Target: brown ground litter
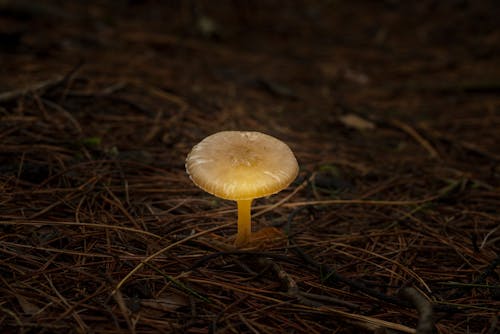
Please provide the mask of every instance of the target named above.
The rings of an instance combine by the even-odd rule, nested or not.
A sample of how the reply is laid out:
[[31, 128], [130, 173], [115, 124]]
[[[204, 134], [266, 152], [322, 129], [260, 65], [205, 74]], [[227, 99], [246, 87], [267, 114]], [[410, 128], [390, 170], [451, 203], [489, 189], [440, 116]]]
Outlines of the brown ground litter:
[[[70, 2], [54, 1], [0, 1], [0, 333], [390, 333], [499, 333], [500, 299], [500, 34], [497, 1], [259, 1], [98, 1]], [[194, 186], [184, 171], [184, 159], [192, 146], [211, 133], [229, 129], [262, 131], [290, 144], [301, 166], [299, 177], [286, 191], [254, 202], [254, 229], [274, 227], [283, 232], [283, 239], [264, 241], [253, 249], [236, 249], [230, 245], [237, 229], [235, 203], [215, 198]]]

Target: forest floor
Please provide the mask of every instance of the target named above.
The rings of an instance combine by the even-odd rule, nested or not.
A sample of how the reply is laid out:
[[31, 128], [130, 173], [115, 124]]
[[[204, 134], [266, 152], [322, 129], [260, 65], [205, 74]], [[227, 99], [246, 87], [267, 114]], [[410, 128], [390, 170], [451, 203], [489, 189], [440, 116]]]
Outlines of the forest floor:
[[[0, 333], [342, 333], [499, 333], [500, 281], [500, 35], [497, 1], [252, 1], [97, 1], [11, 1], [0, 2]], [[236, 232], [236, 204], [203, 192], [192, 183], [183, 167], [189, 149], [209, 134], [228, 129], [261, 131], [279, 138], [291, 147], [300, 165], [299, 177], [289, 188], [273, 196], [254, 201], [253, 230], [273, 227], [281, 230], [277, 236], [252, 247], [237, 249], [231, 246]]]

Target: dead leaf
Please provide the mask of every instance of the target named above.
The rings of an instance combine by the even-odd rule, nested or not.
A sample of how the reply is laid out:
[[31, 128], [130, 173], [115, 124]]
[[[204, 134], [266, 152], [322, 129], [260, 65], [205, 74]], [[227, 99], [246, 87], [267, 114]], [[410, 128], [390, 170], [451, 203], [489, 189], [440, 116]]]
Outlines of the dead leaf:
[[29, 315], [33, 315], [39, 312], [40, 310], [40, 308], [36, 305], [28, 301], [27, 299], [20, 295], [16, 294], [16, 298], [24, 313]]
[[179, 294], [171, 294], [164, 298], [158, 299], [146, 299], [141, 301], [141, 305], [144, 307], [150, 308], [167, 312], [175, 311], [179, 308], [189, 305], [189, 301], [187, 297]]
[[349, 81], [362, 85], [367, 85], [370, 81], [369, 77], [365, 74], [360, 72], [355, 71], [349, 68], [345, 68], [344, 71], [344, 78]]
[[297, 99], [297, 96], [293, 90], [289, 87], [283, 84], [273, 81], [263, 79], [259, 79], [258, 78], [257, 83], [260, 87], [261, 88], [265, 90], [272, 95], [279, 97], [293, 99]]
[[345, 114], [347, 115], [340, 116], [339, 119], [346, 127], [354, 128], [361, 131], [366, 130], [371, 130], [375, 129], [376, 125], [372, 122], [362, 118], [354, 114]]

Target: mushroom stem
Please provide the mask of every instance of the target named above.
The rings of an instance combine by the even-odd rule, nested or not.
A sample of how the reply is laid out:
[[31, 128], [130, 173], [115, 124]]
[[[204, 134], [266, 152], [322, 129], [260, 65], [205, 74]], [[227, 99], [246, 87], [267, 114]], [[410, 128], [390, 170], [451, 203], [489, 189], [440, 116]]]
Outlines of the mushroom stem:
[[235, 241], [235, 246], [242, 246], [250, 241], [251, 231], [251, 207], [252, 199], [248, 200], [237, 200], [238, 214], [238, 222], [237, 235]]

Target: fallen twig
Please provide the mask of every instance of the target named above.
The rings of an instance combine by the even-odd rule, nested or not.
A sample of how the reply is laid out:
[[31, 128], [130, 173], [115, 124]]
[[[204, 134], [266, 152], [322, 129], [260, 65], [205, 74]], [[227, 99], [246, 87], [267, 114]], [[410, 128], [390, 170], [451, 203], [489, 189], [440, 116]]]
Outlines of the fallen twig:
[[8, 102], [14, 100], [31, 92], [36, 92], [41, 90], [45, 90], [58, 85], [64, 81], [65, 76], [56, 76], [56, 77], [36, 83], [28, 87], [0, 93], [0, 103], [4, 102]]
[[432, 334], [434, 328], [433, 315], [433, 311], [432, 304], [421, 294], [415, 289], [410, 287], [411, 288], [403, 288], [400, 292], [400, 296], [409, 301], [414, 305], [417, 310], [419, 314], [419, 318], [418, 323], [416, 330], [416, 334]]
[[51, 79], [45, 80], [31, 85], [27, 87], [6, 92], [0, 93], [0, 103], [7, 102], [14, 100], [29, 93], [34, 92], [38, 92], [47, 90], [63, 84], [71, 80], [74, 75], [80, 68], [84, 64], [80, 60], [66, 75], [58, 75]]
[[433, 146], [424, 138], [412, 127], [405, 123], [398, 120], [392, 120], [392, 124], [406, 133], [410, 136], [426, 150], [432, 158], [440, 158], [439, 154]]

